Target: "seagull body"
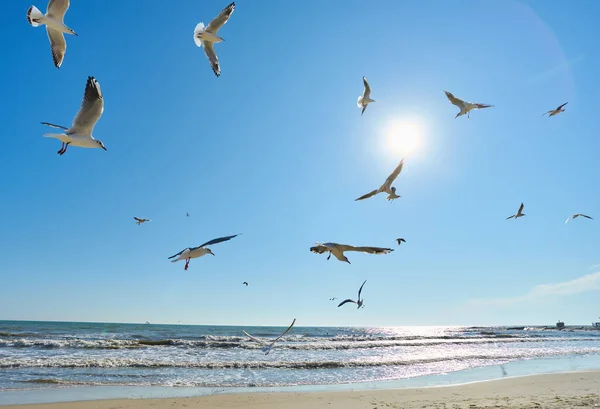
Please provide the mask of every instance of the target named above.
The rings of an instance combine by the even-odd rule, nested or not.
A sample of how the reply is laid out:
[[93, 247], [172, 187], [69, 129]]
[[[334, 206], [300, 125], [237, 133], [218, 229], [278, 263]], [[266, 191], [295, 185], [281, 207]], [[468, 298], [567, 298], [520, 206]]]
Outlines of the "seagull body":
[[396, 241], [397, 239], [398, 246], [400, 246], [402, 242], [406, 242], [406, 240], [402, 238], [397, 238]]
[[404, 162], [404, 159], [402, 159], [398, 166], [394, 170], [380, 187], [354, 200], [357, 201], [366, 199], [380, 193], [387, 193], [388, 195], [386, 199], [389, 201], [402, 197], [396, 194], [396, 188], [391, 186], [394, 181], [398, 176], [402, 170]]
[[358, 247], [349, 245], [334, 243], [331, 242], [327, 243], [318, 243], [317, 241], [317, 245], [310, 248], [310, 251], [317, 254], [321, 254], [329, 251], [329, 255], [326, 260], [329, 260], [332, 254], [340, 261], [345, 262], [351, 264], [347, 257], [343, 253], [346, 251], [353, 251], [362, 252], [370, 254], [387, 254], [393, 251], [393, 249], [387, 248], [374, 247], [362, 246]]
[[363, 305], [364, 300], [362, 299], [361, 298], [361, 292], [363, 287], [367, 280], [365, 280], [359, 289], [358, 293], [358, 297], [356, 301], [355, 301], [351, 299], [347, 299], [341, 302], [338, 306], [339, 307], [347, 303], [353, 303], [357, 304], [357, 309], [359, 309], [364, 306]]
[[204, 247], [206, 246], [223, 242], [232, 239], [240, 234], [235, 234], [237, 235], [227, 236], [211, 240], [199, 246], [190, 248], [189, 247], [170, 257], [167, 258], [170, 259], [176, 258], [171, 262], [176, 262], [180, 260], [186, 260], [184, 270], [188, 270], [190, 259], [195, 258], [201, 257], [207, 254], [210, 254], [214, 256], [210, 248]]
[[42, 124], [52, 127], [65, 130], [66, 132], [62, 134], [44, 134], [43, 137], [50, 137], [58, 139], [62, 142], [62, 147], [57, 153], [62, 156], [66, 151], [69, 145], [86, 148], [101, 148], [107, 150], [101, 141], [96, 139], [92, 136], [92, 132], [95, 125], [100, 118], [104, 110], [102, 93], [99, 84], [94, 77], [88, 77], [86, 84], [83, 101], [80, 109], [73, 121], [71, 128], [44, 122]]
[[593, 218], [589, 216], [582, 214], [575, 214], [571, 216], [565, 221], [565, 225], [570, 219], [575, 219], [581, 216], [581, 217], [593, 220]]
[[280, 335], [274, 340], [269, 344], [266, 342], [249, 334], [245, 331], [241, 331], [253, 341], [258, 343], [264, 345], [264, 348], [262, 348], [262, 351], [265, 352], [265, 355], [268, 355], [270, 351], [276, 342], [282, 338], [286, 333], [290, 331], [293, 326], [294, 326], [296, 319], [294, 319], [290, 326]]
[[510, 216], [505, 219], [506, 220], [513, 218], [516, 220], [517, 219], [520, 217], [522, 217], [526, 215], [523, 213], [522, 212], [524, 208], [524, 203], [521, 203], [520, 208], [519, 206], [518, 212], [514, 215]]
[[50, 0], [47, 6], [47, 11], [45, 15], [38, 9], [34, 6], [30, 7], [27, 12], [27, 20], [31, 26], [36, 27], [42, 25], [46, 25], [46, 30], [50, 43], [54, 64], [58, 69], [61, 66], [66, 52], [66, 42], [63, 33], [71, 34], [77, 36], [77, 34], [63, 23], [64, 16], [69, 7], [70, 0]]
[[136, 220], [136, 224], [139, 225], [143, 223], [151, 221], [150, 219], [139, 218], [137, 217], [132, 217]]
[[470, 119], [470, 111], [474, 109], [481, 109], [486, 108], [493, 107], [493, 105], [484, 104], [467, 102], [455, 97], [453, 94], [447, 91], [444, 91], [449, 101], [460, 109], [460, 112], [454, 117], [456, 118], [466, 114]]
[[214, 50], [214, 44], [225, 40], [217, 35], [218, 30], [228, 21], [235, 8], [235, 2], [233, 2], [226, 7], [205, 27], [202, 21], [196, 27], [194, 31], [194, 41], [197, 46], [203, 48], [207, 57], [216, 76], [220, 77], [220, 67], [217, 55]]
[[567, 102], [559, 106], [555, 109], [554, 110], [550, 110], [543, 114], [541, 115], [547, 115], [550, 117], [558, 114], [565, 111], [564, 106], [569, 103]]
[[361, 115], [361, 117], [364, 113], [369, 103], [373, 102], [377, 102], [375, 100], [370, 99], [371, 90], [366, 78], [363, 75], [364, 90], [362, 95], [358, 97], [357, 104], [358, 108], [362, 108]]

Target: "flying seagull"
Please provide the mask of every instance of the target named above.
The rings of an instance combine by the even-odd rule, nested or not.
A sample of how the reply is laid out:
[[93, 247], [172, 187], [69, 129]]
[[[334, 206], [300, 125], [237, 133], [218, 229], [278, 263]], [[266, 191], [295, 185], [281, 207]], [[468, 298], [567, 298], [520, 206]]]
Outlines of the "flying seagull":
[[361, 115], [361, 117], [364, 113], [369, 103], [373, 102], [377, 102], [376, 101], [371, 99], [370, 96], [371, 90], [366, 78], [363, 75], [364, 90], [362, 95], [358, 97], [357, 104], [358, 108], [362, 108]]
[[593, 220], [593, 218], [589, 216], [582, 214], [575, 214], [571, 216], [565, 221], [565, 225], [570, 219], [575, 219], [580, 216], [585, 218]]
[[337, 299], [337, 297], [334, 297], [329, 299], [331, 301], [333, 301]]
[[140, 218], [136, 217], [132, 217], [136, 220], [136, 224], [139, 225], [143, 223], [151, 221], [150, 219]]
[[194, 42], [199, 47], [203, 47], [206, 55], [216, 76], [220, 77], [220, 68], [218, 58], [214, 50], [214, 43], [223, 42], [223, 38], [217, 36], [218, 30], [227, 22], [234, 10], [235, 6], [235, 2], [232, 2], [219, 13], [219, 15], [210, 22], [206, 28], [202, 21], [197, 25], [194, 31]]
[[77, 36], [77, 34], [63, 23], [64, 16], [70, 5], [70, 0], [50, 0], [47, 6], [47, 11], [45, 15], [38, 9], [34, 6], [30, 7], [27, 12], [27, 20], [31, 26], [36, 27], [42, 25], [46, 25], [46, 29], [50, 44], [54, 64], [57, 68], [61, 67], [66, 51], [66, 42], [63, 33], [71, 34]]
[[351, 299], [347, 299], [341, 302], [338, 306], [339, 307], [340, 307], [345, 304], [350, 302], [353, 303], [357, 304], [357, 309], [364, 307], [363, 304], [364, 300], [361, 299], [361, 293], [362, 289], [365, 284], [367, 280], [365, 280], [358, 291], [358, 296], [357, 301], [355, 301]]
[[71, 128], [53, 124], [46, 122], [42, 122], [42, 124], [67, 131], [61, 134], [44, 134], [43, 137], [50, 137], [58, 139], [62, 142], [62, 147], [57, 153], [62, 156], [66, 151], [69, 145], [86, 148], [101, 148], [107, 150], [101, 141], [96, 139], [92, 136], [92, 132], [95, 125], [100, 118], [104, 109], [103, 98], [100, 86], [96, 79], [90, 76], [87, 80], [82, 105], [73, 122]]
[[517, 218], [525, 216], [524, 212], [523, 214], [522, 212], [524, 207], [524, 203], [521, 203], [520, 208], [519, 206], [518, 212], [514, 215], [508, 217], [504, 220], [512, 219], [511, 218], [517, 219]]
[[347, 257], [342, 254], [346, 251], [353, 251], [366, 253], [371, 254], [388, 254], [394, 250], [389, 248], [373, 247], [363, 246], [357, 247], [349, 245], [334, 243], [331, 242], [327, 243], [318, 243], [317, 241], [316, 246], [310, 247], [310, 251], [317, 254], [322, 254], [326, 252], [330, 252], [326, 260], [329, 260], [332, 254], [339, 260], [351, 264]]
[[186, 217], [190, 217], [190, 214], [188, 213], [186, 213]]
[[454, 117], [457, 118], [463, 115], [467, 114], [468, 118], [470, 118], [470, 111], [474, 109], [479, 109], [493, 107], [494, 105], [467, 102], [455, 97], [453, 94], [447, 91], [444, 91], [447, 97], [452, 104], [458, 107], [461, 111]]
[[244, 281], [242, 284], [246, 286], [248, 286], [248, 282]]
[[396, 240], [398, 244], [398, 246], [400, 246], [402, 242], [406, 242], [407, 241], [403, 238], [397, 238]]
[[388, 194], [387, 199], [389, 201], [402, 197], [396, 194], [396, 187], [391, 186], [394, 181], [398, 176], [402, 170], [404, 162], [404, 159], [402, 159], [399, 164], [380, 187], [354, 200], [357, 201], [366, 199], [383, 192]]
[[558, 114], [565, 111], [564, 106], [568, 104], [568, 102], [565, 103], [557, 107], [556, 109], [548, 111], [541, 115], [547, 115], [550, 117]]
[[229, 240], [239, 235], [240, 234], [229, 236], [213, 239], [197, 247], [187, 248], [172, 256], [167, 259], [172, 259], [178, 257], [171, 262], [176, 262], [180, 260], [186, 260], [184, 270], [187, 270], [189, 265], [190, 259], [200, 257], [204, 255], [209, 254], [214, 255], [210, 249], [204, 246], [216, 244]]
[[290, 326], [280, 335], [274, 340], [269, 344], [266, 342], [249, 334], [245, 331], [241, 331], [253, 341], [258, 343], [264, 345], [264, 348], [262, 348], [262, 351], [265, 352], [265, 355], [268, 355], [271, 349], [277, 341], [281, 339], [285, 334], [289, 332], [294, 325], [296, 320], [297, 319], [294, 319]]

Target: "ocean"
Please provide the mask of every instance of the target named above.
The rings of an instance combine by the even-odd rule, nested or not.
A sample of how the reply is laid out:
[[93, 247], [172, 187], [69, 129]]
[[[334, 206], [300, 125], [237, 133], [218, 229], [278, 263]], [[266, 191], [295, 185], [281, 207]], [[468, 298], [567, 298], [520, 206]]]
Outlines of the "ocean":
[[390, 327], [383, 328], [345, 327], [296, 327], [267, 355], [243, 334], [242, 329], [257, 337], [275, 337], [286, 328], [217, 326], [0, 321], [0, 392], [75, 386], [211, 387], [215, 388], [282, 387], [302, 385], [327, 385], [398, 380], [459, 371], [545, 357], [579, 357], [600, 355], [600, 331], [589, 327], [568, 327], [564, 330], [542, 327]]

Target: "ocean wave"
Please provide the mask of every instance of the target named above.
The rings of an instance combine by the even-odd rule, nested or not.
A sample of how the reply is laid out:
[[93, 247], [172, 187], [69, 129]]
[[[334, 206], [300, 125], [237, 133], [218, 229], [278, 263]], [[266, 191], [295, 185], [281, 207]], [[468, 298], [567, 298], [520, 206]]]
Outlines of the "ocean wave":
[[[231, 369], [328, 369], [360, 367], [410, 366], [452, 361], [457, 362], [473, 361], [512, 360], [565, 355], [565, 351], [515, 351], [510, 354], [501, 354], [497, 355], [481, 354], [441, 357], [406, 359], [369, 359], [326, 360], [316, 361], [309, 360], [297, 361], [174, 361], [149, 360], [142, 358], [84, 358], [68, 357], [36, 359], [28, 358], [0, 358], [0, 369], [33, 368], [135, 368], [139, 369], [178, 368], [216, 370]], [[585, 351], [573, 351], [569, 355], [587, 355], [600, 353], [600, 348], [596, 348]]]

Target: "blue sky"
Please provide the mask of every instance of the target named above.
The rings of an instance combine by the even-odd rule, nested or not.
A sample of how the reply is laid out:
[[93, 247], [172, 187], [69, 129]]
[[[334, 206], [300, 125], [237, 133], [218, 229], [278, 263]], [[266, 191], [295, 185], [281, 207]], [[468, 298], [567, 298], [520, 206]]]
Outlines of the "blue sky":
[[[566, 216], [579, 212], [600, 218], [597, 106], [599, 59], [597, 50], [599, 3], [440, 1], [238, 1], [232, 17], [219, 33], [226, 41], [215, 46], [223, 74], [217, 79], [191, 35], [198, 21], [208, 22], [228, 3], [219, 1], [175, 1], [167, 8], [153, 0], [143, 3], [108, 0], [100, 2], [73, 2], [64, 21], [80, 35], [67, 37], [68, 51], [60, 71], [53, 66], [45, 30], [26, 24], [27, 1], [7, 2], [0, 31], [12, 41], [5, 50], [0, 79], [3, 101], [0, 200], [0, 319], [18, 319], [261, 325], [285, 325], [295, 316], [298, 325], [456, 325], [584, 323], [597, 318], [600, 286], [600, 220], [576, 220], [565, 225]], [[78, 110], [88, 74], [97, 77], [105, 97], [105, 110], [93, 133], [109, 150], [70, 148], [63, 157], [56, 155], [60, 142], [42, 137], [45, 121], [68, 125]], [[384, 257], [350, 253], [351, 265], [308, 252], [316, 240], [396, 248]], [[243, 235], [211, 248], [217, 256], [191, 260], [189, 271], [166, 258], [186, 247], [235, 232]], [[353, 199], [379, 186], [403, 156], [406, 167], [395, 183], [402, 198], [390, 204], [380, 195], [360, 203]], [[494, 104], [494, 108], [473, 112], [470, 118], [453, 119], [458, 111], [443, 95], [445, 89], [466, 100]], [[330, 297], [353, 297], [364, 279], [365, 309], [336, 308]], [[362, 118], [356, 104], [365, 74], [375, 99]], [[419, 135], [406, 136], [390, 123], [415, 123]], [[550, 119], [540, 114], [568, 101], [566, 112]], [[506, 221], [523, 200], [527, 217]], [[136, 226], [132, 216], [149, 217], [153, 222]], [[407, 239], [400, 249], [395, 246], [397, 236]]]

